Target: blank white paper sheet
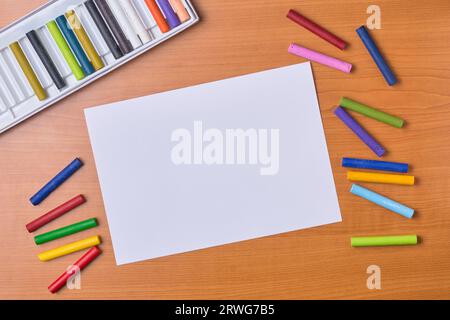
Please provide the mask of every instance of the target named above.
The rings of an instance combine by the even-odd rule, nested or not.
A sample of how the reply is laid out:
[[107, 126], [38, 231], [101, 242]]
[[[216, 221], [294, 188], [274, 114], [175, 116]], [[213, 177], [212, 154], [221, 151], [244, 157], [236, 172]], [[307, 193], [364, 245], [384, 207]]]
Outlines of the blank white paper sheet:
[[310, 63], [290, 66], [86, 109], [85, 114], [113, 244], [116, 261], [118, 265], [312, 227], [342, 221], [333, 178]]

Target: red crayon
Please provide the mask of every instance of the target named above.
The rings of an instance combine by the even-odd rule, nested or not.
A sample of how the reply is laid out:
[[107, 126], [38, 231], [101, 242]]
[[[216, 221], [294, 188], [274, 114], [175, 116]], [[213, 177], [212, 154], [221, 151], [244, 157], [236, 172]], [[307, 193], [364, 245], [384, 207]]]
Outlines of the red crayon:
[[39, 217], [26, 225], [27, 230], [31, 233], [55, 219], [59, 217], [78, 206], [82, 204], [86, 201], [83, 195], [78, 195], [57, 207], [53, 209], [47, 213]]
[[301, 26], [302, 26], [313, 33], [332, 44], [342, 50], [344, 50], [347, 45], [347, 43], [343, 40], [312, 21], [305, 17], [299, 13], [291, 9], [288, 13], [287, 17]]
[[67, 282], [77, 269], [82, 270], [88, 265], [97, 257], [101, 254], [101, 251], [96, 245], [89, 250], [66, 271], [51, 284], [48, 288], [51, 293], [55, 293], [61, 289]]

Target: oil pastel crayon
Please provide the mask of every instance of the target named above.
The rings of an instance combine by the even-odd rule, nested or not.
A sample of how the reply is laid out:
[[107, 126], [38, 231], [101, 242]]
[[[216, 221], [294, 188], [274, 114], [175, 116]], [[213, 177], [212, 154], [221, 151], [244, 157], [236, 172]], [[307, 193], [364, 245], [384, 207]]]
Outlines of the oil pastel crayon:
[[50, 57], [47, 50], [42, 43], [36, 31], [33, 30], [26, 33], [26, 35], [31, 44], [41, 61], [52, 80], [57, 88], [60, 89], [65, 88], [66, 84], [64, 80], [53, 61]]
[[345, 41], [330, 32], [309, 19], [302, 15], [296, 11], [291, 9], [286, 16], [293, 21], [326, 41], [340, 49], [343, 50], [346, 48], [347, 44]]
[[376, 120], [390, 125], [400, 129], [404, 124], [404, 120], [400, 118], [381, 111], [363, 104], [341, 96], [340, 102], [340, 106], [345, 108], [356, 112]]
[[393, 162], [374, 160], [363, 159], [351, 158], [347, 158], [345, 156], [342, 160], [342, 166], [345, 167], [363, 169], [367, 169], [385, 171], [390, 171], [394, 172], [407, 173], [409, 165], [406, 163]]
[[88, 238], [87, 238], [67, 244], [53, 249], [48, 250], [38, 254], [39, 261], [48, 261], [79, 251], [99, 245], [101, 242], [100, 236], [93, 236]]
[[62, 34], [55, 21], [53, 20], [46, 24], [48, 30], [68, 65], [76, 79], [79, 80], [84, 79], [85, 75], [79, 64], [68, 45]]
[[111, 32], [102, 17], [95, 4], [92, 0], [88, 0], [84, 3], [86, 8], [93, 20], [104, 40], [109, 49], [113, 55], [116, 60], [120, 58], [124, 55], [115, 40]]
[[9, 45], [12, 52], [24, 74], [30, 85], [37, 97], [41, 101], [46, 99], [47, 95], [30, 64], [28, 60], [18, 42], [14, 42]]
[[65, 15], [68, 21], [72, 30], [73, 30], [82, 46], [96, 72], [104, 67], [104, 63], [98, 54], [95, 48], [80, 21], [76, 14], [73, 10], [68, 10]]
[[129, 19], [124, 12], [123, 7], [119, 4], [118, 0], [106, 0], [110, 8], [121, 28], [125, 36], [131, 44], [133, 49], [139, 48], [142, 44], [137, 34], [134, 30]]
[[61, 216], [77, 207], [86, 202], [86, 200], [83, 195], [80, 194], [62, 204], [43, 215], [35, 219], [26, 225], [28, 232], [33, 232], [45, 225]]
[[68, 21], [64, 15], [60, 15], [55, 20], [59, 28], [63, 34], [74, 54], [79, 62], [81, 67], [83, 71], [86, 76], [90, 75], [95, 72], [94, 68], [83, 50], [75, 34], [70, 27]]
[[162, 33], [166, 33], [170, 30], [169, 26], [166, 21], [159, 8], [155, 0], [145, 0], [145, 2], [158, 27]]
[[337, 107], [334, 112], [337, 117], [343, 121], [345, 125], [346, 125], [371, 149], [377, 156], [381, 157], [385, 153], [385, 149], [355, 120], [341, 107]]
[[30, 202], [34, 205], [38, 205], [40, 203], [52, 192], [63, 183], [79, 169], [83, 164], [81, 160], [76, 157], [72, 162], [61, 171], [45, 185], [34, 195], [30, 198]]
[[119, 47], [123, 54], [127, 54], [133, 51], [133, 47], [130, 42], [126, 37], [118, 22], [113, 13], [106, 0], [95, 0], [95, 4], [96, 4], [98, 8], [114, 36], [117, 41]]
[[360, 26], [356, 31], [374, 61], [388, 84], [391, 86], [397, 83], [396, 77], [390, 68], [380, 52], [365, 26]]
[[355, 195], [363, 198], [369, 201], [407, 218], [412, 218], [414, 213], [414, 209], [408, 207], [391, 199], [381, 195], [373, 191], [355, 184], [353, 184], [350, 190], [351, 193]]
[[70, 235], [92, 228], [97, 226], [97, 218], [92, 218], [76, 223], [54, 230], [38, 235], [34, 237], [35, 243], [38, 245], [51, 241]]
[[289, 46], [288, 51], [290, 53], [299, 56], [312, 61], [316, 62], [347, 73], [350, 73], [352, 66], [350, 63], [331, 57], [304, 47], [302, 47], [294, 43]]
[[386, 236], [375, 236], [355, 237], [351, 237], [351, 247], [362, 247], [383, 246], [397, 246], [410, 245], [414, 245], [418, 244], [418, 239], [417, 235], [390, 235]]
[[131, 24], [134, 31], [137, 35], [143, 44], [147, 43], [151, 41], [151, 37], [149, 33], [146, 29], [138, 14], [130, 1], [131, 0], [119, 0], [119, 3], [122, 7]]
[[347, 179], [351, 181], [361, 182], [382, 183], [387, 184], [410, 185], [414, 185], [415, 181], [415, 177], [411, 175], [389, 174], [369, 172], [355, 171], [347, 171]]
[[65, 286], [67, 282], [75, 273], [84, 269], [101, 254], [101, 250], [96, 246], [95, 246], [90, 249], [80, 258], [74, 263], [59, 277], [47, 288], [52, 293], [58, 292], [61, 288]]
[[171, 29], [173, 29], [180, 25], [181, 23], [180, 19], [178, 17], [174, 11], [168, 0], [157, 0], [158, 3], [162, 11], [165, 16], [168, 23]]
[[173, 9], [177, 15], [179, 19], [182, 23], [188, 21], [190, 18], [190, 16], [187, 10], [183, 4], [181, 0], [169, 0], [170, 3]]

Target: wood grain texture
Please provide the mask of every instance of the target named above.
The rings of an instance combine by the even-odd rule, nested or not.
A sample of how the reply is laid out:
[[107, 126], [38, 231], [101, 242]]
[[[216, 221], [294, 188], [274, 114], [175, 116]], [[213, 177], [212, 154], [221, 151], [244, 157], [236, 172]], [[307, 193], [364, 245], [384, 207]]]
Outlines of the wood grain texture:
[[[450, 2], [446, 0], [377, 0], [382, 10], [382, 29], [372, 32], [401, 82], [394, 87], [388, 87], [354, 31], [367, 20], [366, 9], [371, 1], [329, 1], [263, 0], [245, 1], [193, 0], [202, 20], [198, 25], [140, 57], [0, 136], [0, 298], [58, 299], [131, 298], [141, 299], [230, 298], [329, 299], [450, 298], [450, 180], [449, 173], [450, 143]], [[287, 53], [287, 47], [292, 41], [353, 63], [354, 71], [350, 75], [315, 64], [313, 68], [329, 150], [343, 217], [341, 223], [116, 267], [92, 153], [83, 114], [83, 108], [296, 63], [302, 60]], [[398, 129], [355, 115], [388, 150], [387, 160], [410, 162], [418, 183], [413, 187], [369, 185], [376, 191], [389, 196], [418, 210], [414, 219], [408, 220], [353, 196], [348, 192], [350, 185], [340, 164], [342, 156], [373, 158], [372, 154], [331, 112], [342, 95], [380, 108], [407, 120], [405, 129]], [[84, 271], [82, 278], [82, 290], [63, 290], [52, 297], [45, 288], [81, 254], [74, 254], [46, 263], [39, 262], [36, 256], [39, 251], [95, 234], [102, 235], [104, 254]], [[42, 229], [46, 231], [94, 216], [99, 218], [101, 227], [36, 247], [25, 228], [27, 222], [78, 193], [84, 193], [87, 203]], [[37, 208], [30, 205], [28, 199], [39, 187], [75, 156], [83, 158], [85, 166]], [[355, 235], [404, 234], [417, 233], [421, 238], [420, 245], [412, 247], [351, 249], [349, 237]], [[348, 50], [342, 52], [289, 21], [285, 16], [290, 8], [297, 9], [351, 43]], [[0, 25], [6, 25], [42, 4], [45, 0], [3, 0], [0, 15]], [[380, 265], [382, 273], [382, 290], [368, 290], [366, 268], [372, 264]]]

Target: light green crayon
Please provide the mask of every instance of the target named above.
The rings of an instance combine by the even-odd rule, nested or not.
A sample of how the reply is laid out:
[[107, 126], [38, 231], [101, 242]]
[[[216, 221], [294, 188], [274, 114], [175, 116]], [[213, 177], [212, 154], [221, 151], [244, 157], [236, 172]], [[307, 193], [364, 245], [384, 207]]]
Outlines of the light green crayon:
[[400, 235], [396, 236], [379, 236], [357, 237], [351, 237], [351, 247], [359, 247], [380, 246], [392, 246], [413, 245], [417, 245], [418, 241], [417, 235]]
[[340, 98], [340, 106], [359, 113], [371, 118], [390, 125], [399, 128], [403, 127], [404, 123], [404, 120], [395, 116], [386, 113], [373, 108], [363, 104], [344, 97]]
[[68, 63], [69, 67], [77, 80], [81, 80], [85, 76], [81, 68], [63, 36], [56, 23], [54, 19], [46, 24], [49, 31], [66, 61]]

